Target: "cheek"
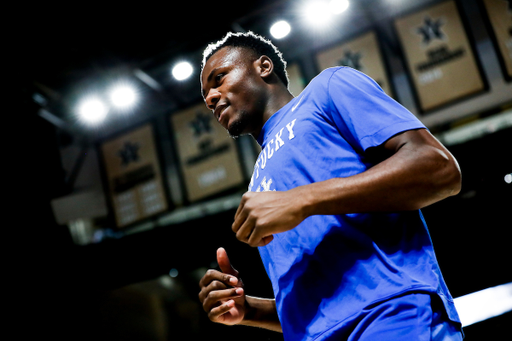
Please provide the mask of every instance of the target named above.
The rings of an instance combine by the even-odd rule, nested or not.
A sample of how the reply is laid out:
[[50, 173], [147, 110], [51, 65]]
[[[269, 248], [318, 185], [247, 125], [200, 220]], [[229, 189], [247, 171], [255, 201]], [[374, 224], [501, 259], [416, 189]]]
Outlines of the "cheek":
[[260, 93], [261, 93], [260, 89], [254, 83], [250, 82], [245, 82], [242, 88], [241, 86], [238, 96], [240, 100], [239, 106], [240, 105], [247, 110], [251, 111], [256, 108], [261, 107], [263, 101], [262, 101]]

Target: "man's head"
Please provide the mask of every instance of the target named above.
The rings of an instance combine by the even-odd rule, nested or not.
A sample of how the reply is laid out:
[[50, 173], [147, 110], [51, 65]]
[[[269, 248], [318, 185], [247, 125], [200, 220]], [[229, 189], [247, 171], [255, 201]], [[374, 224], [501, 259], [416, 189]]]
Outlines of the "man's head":
[[286, 61], [283, 59], [282, 54], [270, 41], [252, 32], [242, 33], [235, 33], [229, 32], [226, 36], [217, 42], [209, 44], [203, 52], [202, 69], [204, 69], [205, 64], [211, 56], [224, 47], [238, 47], [250, 49], [254, 51], [255, 55], [259, 56], [264, 55], [268, 56], [272, 61], [274, 65], [274, 71], [276, 74], [286, 87], [290, 84], [286, 70]]
[[287, 92], [288, 80], [285, 68], [286, 64], [277, 48], [268, 41], [261, 37], [249, 32], [236, 34], [230, 33], [217, 43], [211, 44], [205, 50], [202, 66], [201, 77], [202, 94], [207, 106], [213, 111], [215, 116], [221, 125], [228, 130], [229, 134], [234, 137], [244, 134], [258, 134], [268, 114], [269, 104], [276, 95], [282, 91]]

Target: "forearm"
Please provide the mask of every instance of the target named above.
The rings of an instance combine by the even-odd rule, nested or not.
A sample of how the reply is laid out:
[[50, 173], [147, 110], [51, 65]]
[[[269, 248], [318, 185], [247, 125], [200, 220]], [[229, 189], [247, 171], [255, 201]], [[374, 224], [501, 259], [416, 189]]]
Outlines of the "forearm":
[[429, 146], [417, 150], [410, 146], [405, 146], [392, 157], [385, 160], [364, 172], [347, 178], [336, 178], [296, 188], [295, 197], [301, 198], [305, 216], [320, 214], [340, 214], [385, 211], [389, 212], [419, 209], [457, 193], [460, 189], [460, 174], [457, 163], [447, 151]]
[[282, 333], [281, 325], [278, 317], [275, 303], [275, 299], [266, 299], [255, 297], [250, 296], [246, 296], [246, 301], [248, 309], [244, 318], [245, 319], [239, 324], [254, 327], [258, 327]]

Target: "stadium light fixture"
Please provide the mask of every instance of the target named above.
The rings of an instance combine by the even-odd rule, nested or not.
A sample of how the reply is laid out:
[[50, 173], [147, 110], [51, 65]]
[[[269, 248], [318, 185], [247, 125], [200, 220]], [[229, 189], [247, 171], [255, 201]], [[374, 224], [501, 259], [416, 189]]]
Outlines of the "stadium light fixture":
[[289, 34], [291, 30], [291, 26], [290, 25], [287, 21], [282, 20], [275, 23], [271, 26], [270, 31], [271, 35], [276, 39], [281, 39], [285, 37]]
[[344, 12], [348, 9], [349, 5], [349, 1], [347, 0], [332, 0], [328, 3], [328, 7], [332, 14], [340, 14]]
[[191, 76], [193, 72], [193, 68], [192, 66], [189, 62], [183, 61], [185, 62], [180, 62], [174, 66], [172, 70], [172, 74], [175, 79], [179, 81], [182, 81], [187, 79]]
[[331, 0], [329, 1], [311, 1], [307, 3], [303, 9], [303, 11], [305, 18], [310, 25], [321, 28], [327, 26], [333, 19], [335, 15], [339, 15], [347, 10], [349, 6], [349, 0]]
[[97, 124], [103, 121], [106, 116], [108, 111], [108, 107], [98, 98], [94, 97], [89, 98], [85, 99], [79, 104], [78, 109], [78, 115], [81, 121], [87, 124], [93, 124], [91, 125]]
[[137, 93], [132, 86], [122, 84], [124, 85], [119, 85], [113, 88], [110, 93], [110, 100], [115, 107], [120, 108], [128, 108], [134, 105], [137, 99]]

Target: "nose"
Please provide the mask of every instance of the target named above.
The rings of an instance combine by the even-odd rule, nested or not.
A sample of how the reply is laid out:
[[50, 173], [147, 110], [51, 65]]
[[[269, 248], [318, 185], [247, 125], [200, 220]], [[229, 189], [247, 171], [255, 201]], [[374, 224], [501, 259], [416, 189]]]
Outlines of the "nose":
[[208, 93], [208, 94], [205, 100], [206, 104], [209, 109], [214, 110], [221, 97], [221, 93], [214, 89], [211, 89]]

